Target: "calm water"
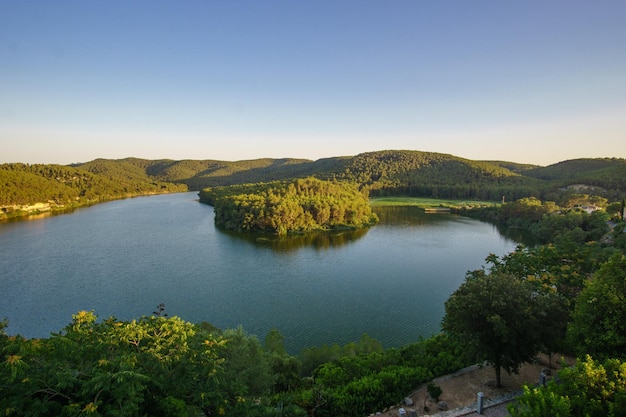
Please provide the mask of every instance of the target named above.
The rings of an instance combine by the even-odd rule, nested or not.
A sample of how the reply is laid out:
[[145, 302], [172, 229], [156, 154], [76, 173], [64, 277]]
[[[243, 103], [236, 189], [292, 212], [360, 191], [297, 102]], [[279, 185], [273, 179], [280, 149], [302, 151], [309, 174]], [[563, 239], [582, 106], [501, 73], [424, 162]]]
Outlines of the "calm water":
[[466, 271], [480, 268], [489, 252], [501, 255], [514, 249], [516, 243], [500, 234], [494, 226], [451, 214], [428, 214], [411, 207], [376, 209], [382, 222], [369, 230], [279, 240], [225, 233], [214, 227], [213, 207], [198, 203], [195, 192], [121, 200], [78, 210], [70, 214], [36, 220], [0, 224], [0, 318], [9, 318], [8, 333], [34, 337], [45, 337], [69, 324], [72, 315], [81, 310], [93, 310], [101, 318], [112, 316], [125, 320], [151, 314], [159, 303], [165, 303], [166, 312], [192, 322], [207, 321], [221, 328], [242, 327], [262, 339], [273, 326], [282, 332], [288, 349], [294, 353], [308, 346], [356, 341], [365, 333], [381, 341], [385, 347], [400, 346], [438, 332], [446, 299], [463, 282]]

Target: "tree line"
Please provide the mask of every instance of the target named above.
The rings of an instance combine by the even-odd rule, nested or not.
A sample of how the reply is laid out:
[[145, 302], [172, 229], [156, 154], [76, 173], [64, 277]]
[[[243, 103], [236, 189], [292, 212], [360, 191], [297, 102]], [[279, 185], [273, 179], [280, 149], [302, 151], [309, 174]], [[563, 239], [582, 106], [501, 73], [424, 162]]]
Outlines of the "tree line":
[[478, 208], [456, 209], [459, 213], [486, 221], [503, 225], [510, 228], [519, 228], [528, 230], [545, 243], [555, 242], [561, 240], [571, 240], [576, 243], [583, 243], [587, 241], [596, 241], [609, 231], [608, 221], [614, 216], [618, 222], [620, 216], [623, 217], [623, 202], [616, 201], [609, 204], [607, 198], [585, 194], [563, 194], [558, 201], [543, 201], [535, 197], [524, 198], [499, 206], [482, 207]]

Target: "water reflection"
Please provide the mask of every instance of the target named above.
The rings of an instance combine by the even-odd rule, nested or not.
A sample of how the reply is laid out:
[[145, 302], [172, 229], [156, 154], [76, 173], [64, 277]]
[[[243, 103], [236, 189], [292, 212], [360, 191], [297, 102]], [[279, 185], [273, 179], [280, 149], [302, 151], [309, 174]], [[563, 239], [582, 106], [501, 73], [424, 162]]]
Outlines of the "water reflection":
[[[414, 206], [374, 206], [373, 210], [379, 217], [381, 225], [406, 226], [422, 226], [448, 222], [453, 221], [461, 221], [469, 218], [457, 214], [444, 212], [428, 213], [421, 208]], [[505, 225], [499, 224], [493, 224], [499, 234], [509, 239], [529, 247], [533, 247], [540, 244], [540, 240], [527, 229], [515, 228], [510, 228]]]
[[371, 209], [379, 216], [380, 224], [397, 225], [407, 225], [414, 226], [427, 225], [432, 225], [433, 223], [449, 221], [451, 214], [449, 213], [427, 213], [421, 208], [414, 206], [375, 206]]
[[495, 226], [497, 230], [501, 235], [506, 237], [525, 246], [530, 247], [534, 247], [541, 244], [541, 241], [535, 236], [527, 229], [515, 228], [511, 228], [500, 224], [496, 224]]
[[234, 232], [219, 228], [220, 232], [228, 235], [231, 237], [247, 242], [256, 246], [267, 247], [280, 252], [286, 252], [295, 251], [304, 247], [322, 250], [337, 248], [354, 242], [359, 239], [363, 238], [368, 232], [370, 228], [364, 228], [353, 230], [340, 230], [321, 232], [313, 232], [301, 235], [280, 236], [269, 234]]

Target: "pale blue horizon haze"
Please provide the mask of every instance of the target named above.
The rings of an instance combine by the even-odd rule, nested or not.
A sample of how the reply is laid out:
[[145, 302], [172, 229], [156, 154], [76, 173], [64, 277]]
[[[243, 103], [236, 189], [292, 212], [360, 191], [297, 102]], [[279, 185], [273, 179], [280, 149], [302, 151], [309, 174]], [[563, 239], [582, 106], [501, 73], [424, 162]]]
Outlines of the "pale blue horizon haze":
[[262, 158], [324, 158], [387, 149], [405, 149], [445, 153], [476, 160], [499, 160], [546, 165], [569, 159], [592, 157], [626, 157], [626, 4], [624, 0], [590, 1], [380, 1], [116, 1], [4, 1], [0, 1], [0, 162], [55, 163], [67, 164], [100, 158], [193, 159], [238, 160]]

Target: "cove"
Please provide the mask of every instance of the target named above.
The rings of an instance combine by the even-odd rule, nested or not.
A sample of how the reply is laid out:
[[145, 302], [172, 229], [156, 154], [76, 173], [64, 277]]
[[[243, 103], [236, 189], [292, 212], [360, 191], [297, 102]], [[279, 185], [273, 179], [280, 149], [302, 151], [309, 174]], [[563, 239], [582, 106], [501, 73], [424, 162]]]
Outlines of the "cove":
[[164, 303], [168, 314], [195, 323], [205, 321], [221, 328], [240, 327], [262, 339], [272, 327], [284, 334], [287, 349], [293, 354], [308, 346], [356, 341], [365, 333], [381, 341], [385, 347], [395, 347], [410, 343], [438, 332], [446, 299], [463, 282], [466, 271], [480, 268], [489, 254], [503, 255], [513, 250], [517, 243], [490, 224], [448, 213], [426, 214], [416, 207], [375, 207], [381, 223], [369, 229], [286, 238], [227, 233], [215, 228], [213, 208], [198, 202], [196, 193], [179, 193], [115, 201], [77, 210], [72, 213], [35, 220], [0, 224], [0, 294], [0, 317], [9, 319], [8, 333], [32, 337], [47, 337], [70, 323], [72, 315], [81, 310], [92, 310], [102, 319], [112, 316], [125, 321], [152, 313], [158, 304]]

